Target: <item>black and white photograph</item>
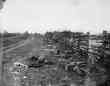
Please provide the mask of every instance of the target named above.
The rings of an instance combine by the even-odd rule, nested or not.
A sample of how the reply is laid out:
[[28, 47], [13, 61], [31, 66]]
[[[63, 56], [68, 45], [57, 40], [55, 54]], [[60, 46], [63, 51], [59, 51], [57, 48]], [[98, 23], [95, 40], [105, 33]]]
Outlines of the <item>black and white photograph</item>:
[[110, 86], [110, 0], [0, 0], [0, 86]]

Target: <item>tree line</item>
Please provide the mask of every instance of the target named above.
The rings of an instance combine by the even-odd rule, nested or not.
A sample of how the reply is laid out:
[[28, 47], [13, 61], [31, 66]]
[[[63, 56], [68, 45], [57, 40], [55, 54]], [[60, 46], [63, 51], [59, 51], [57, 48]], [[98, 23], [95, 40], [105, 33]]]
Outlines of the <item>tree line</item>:
[[[109, 60], [110, 52], [110, 33], [106, 32], [108, 31], [102, 31], [104, 32], [100, 35], [92, 35], [88, 32], [89, 33], [75, 32], [67, 31], [64, 31], [60, 32], [47, 32], [45, 35], [45, 42], [48, 44], [55, 45], [57, 49], [57, 55], [63, 60], [60, 63], [64, 61], [66, 61], [63, 63], [66, 63], [66, 68], [65, 70], [67, 71], [68, 77], [72, 79], [74, 75], [78, 74], [76, 75], [81, 78], [84, 83], [82, 83], [86, 85], [84, 86], [87, 86], [87, 84], [90, 84], [88, 80], [90, 79], [91, 81], [96, 82], [96, 85], [99, 86], [105, 86], [105, 85], [109, 86], [110, 80], [109, 82], [110, 77], [110, 73], [109, 75], [110, 69], [109, 70], [110, 64], [110, 58]], [[90, 45], [90, 40], [98, 40], [101, 45], [100, 44], [94, 45]], [[83, 80], [84, 78], [84, 82]]]

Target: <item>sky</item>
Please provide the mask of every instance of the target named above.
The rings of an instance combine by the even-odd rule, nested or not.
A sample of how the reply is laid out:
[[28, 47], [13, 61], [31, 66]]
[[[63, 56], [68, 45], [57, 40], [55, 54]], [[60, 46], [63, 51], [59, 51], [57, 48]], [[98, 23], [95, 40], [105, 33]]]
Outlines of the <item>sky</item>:
[[4, 5], [4, 8], [2, 9], [0, 13], [0, 17], [1, 21], [0, 22], [1, 28], [8, 31], [9, 32], [24, 32], [27, 30], [30, 32], [38, 32], [43, 33], [47, 31], [53, 31], [57, 30], [61, 31], [64, 30], [79, 31], [88, 32], [88, 31], [92, 33], [98, 33], [105, 29], [109, 31], [110, 23], [110, 0], [7, 0]]

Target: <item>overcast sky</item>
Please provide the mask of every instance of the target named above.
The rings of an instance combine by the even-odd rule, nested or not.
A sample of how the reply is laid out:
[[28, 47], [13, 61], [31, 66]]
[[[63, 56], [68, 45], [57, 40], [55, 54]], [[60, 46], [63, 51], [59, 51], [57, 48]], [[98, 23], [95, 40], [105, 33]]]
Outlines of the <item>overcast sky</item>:
[[106, 23], [106, 29], [109, 30], [110, 18], [110, 0], [7, 0], [5, 4], [4, 3], [4, 7], [2, 10], [2, 14], [0, 14], [2, 17], [2, 27], [10, 32], [22, 32], [26, 30], [28, 30], [34, 32], [39, 32], [43, 33], [47, 31], [50, 31], [68, 29], [74, 31], [89, 31], [93, 33], [97, 33], [101, 31], [105, 25]]

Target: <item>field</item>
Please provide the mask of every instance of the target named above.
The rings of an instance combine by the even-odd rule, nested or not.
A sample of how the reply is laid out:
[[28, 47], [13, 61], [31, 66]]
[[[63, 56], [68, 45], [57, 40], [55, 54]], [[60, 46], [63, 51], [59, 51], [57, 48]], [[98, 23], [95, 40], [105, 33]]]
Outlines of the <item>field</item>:
[[[32, 55], [38, 55], [42, 46], [43, 46], [43, 44], [41, 40], [37, 38], [35, 38], [35, 39], [31, 37], [27, 39], [24, 41], [23, 39], [24, 42], [20, 44], [15, 47], [13, 47], [9, 49], [8, 48], [5, 52], [4, 50], [3, 59], [3, 61], [9, 64], [16, 61], [21, 60], [25, 58], [27, 58]], [[9, 85], [9, 82], [7, 86], [11, 86], [13, 85]], [[12, 83], [11, 81], [10, 83]]]
[[4, 48], [3, 49], [3, 50], [8, 49], [12, 47], [14, 47], [18, 45], [23, 42], [23, 41], [27, 39], [28, 36], [24, 35], [19, 35], [17, 36], [5, 37], [1, 37], [0, 40], [0, 44], [2, 44], [0, 47]]
[[[0, 53], [3, 53], [2, 64], [2, 66], [3, 86], [50, 86], [93, 86], [97, 85], [98, 86], [97, 83], [101, 83], [105, 81], [103, 80], [106, 80], [105, 69], [100, 66], [98, 65], [100, 64], [96, 64], [96, 59], [100, 56], [98, 55], [102, 53], [97, 54], [96, 49], [95, 50], [91, 47], [94, 47], [92, 46], [99, 47], [102, 45], [101, 43], [96, 43], [96, 39], [92, 41], [89, 37], [89, 41], [87, 35], [84, 35], [83, 40], [78, 37], [72, 39], [66, 35], [66, 40], [62, 38], [65, 37], [62, 35], [61, 37], [61, 33], [57, 34], [57, 36], [52, 36], [56, 38], [51, 38], [50, 33], [49, 36], [45, 35], [46, 36], [40, 36], [32, 35], [27, 38], [19, 37], [13, 38], [15, 37], [10, 38], [11, 42], [12, 40], [14, 42], [5, 47], [11, 46], [13, 47], [5, 48], [4, 51]], [[17, 68], [14, 65], [17, 61], [19, 64]], [[18, 68], [20, 72], [17, 72]], [[88, 70], [91, 71], [93, 72], [88, 72]], [[97, 80], [100, 78], [100, 81]], [[23, 68], [27, 67], [26, 68], [26, 69]], [[89, 47], [89, 51], [88, 49]], [[88, 54], [89, 52], [89, 56]]]

